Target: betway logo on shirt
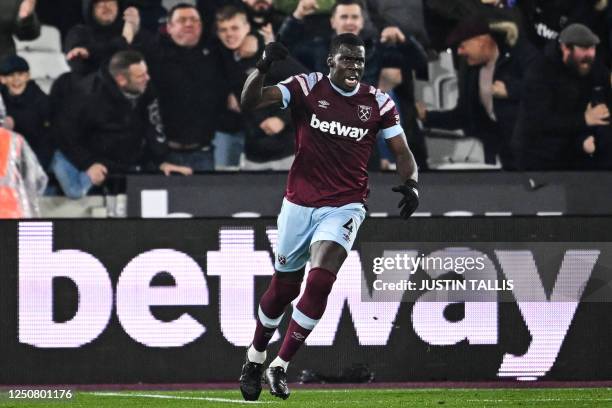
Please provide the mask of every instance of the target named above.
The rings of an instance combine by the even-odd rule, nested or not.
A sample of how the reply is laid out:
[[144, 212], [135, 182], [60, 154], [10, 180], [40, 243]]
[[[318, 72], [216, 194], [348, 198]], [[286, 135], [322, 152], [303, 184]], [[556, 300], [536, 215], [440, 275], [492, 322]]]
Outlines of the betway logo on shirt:
[[328, 133], [332, 135], [337, 135], [351, 138], [360, 141], [368, 134], [369, 130], [356, 127], [344, 126], [340, 122], [334, 121], [329, 122], [321, 120], [317, 118], [316, 114], [313, 114], [310, 122], [310, 126], [315, 129], [319, 129], [321, 132]]

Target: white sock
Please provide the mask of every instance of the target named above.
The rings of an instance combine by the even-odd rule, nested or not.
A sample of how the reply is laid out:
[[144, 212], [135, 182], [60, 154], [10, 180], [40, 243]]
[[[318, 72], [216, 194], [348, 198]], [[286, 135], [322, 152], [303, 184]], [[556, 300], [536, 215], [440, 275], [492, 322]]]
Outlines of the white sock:
[[267, 354], [265, 350], [262, 352], [258, 351], [251, 345], [248, 350], [247, 353], [247, 357], [249, 361], [255, 363], [262, 364], [265, 362]]
[[275, 367], [279, 366], [283, 368], [286, 372], [289, 364], [289, 362], [285, 361], [279, 357], [278, 356], [271, 362], [269, 367]]

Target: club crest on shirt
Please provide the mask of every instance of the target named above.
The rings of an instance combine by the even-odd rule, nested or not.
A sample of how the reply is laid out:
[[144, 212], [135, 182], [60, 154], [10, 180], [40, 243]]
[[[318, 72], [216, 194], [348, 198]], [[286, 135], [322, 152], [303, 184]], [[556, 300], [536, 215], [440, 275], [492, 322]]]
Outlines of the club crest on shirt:
[[372, 108], [368, 106], [362, 105], [358, 105], [358, 116], [361, 121], [366, 122], [370, 119], [372, 110]]

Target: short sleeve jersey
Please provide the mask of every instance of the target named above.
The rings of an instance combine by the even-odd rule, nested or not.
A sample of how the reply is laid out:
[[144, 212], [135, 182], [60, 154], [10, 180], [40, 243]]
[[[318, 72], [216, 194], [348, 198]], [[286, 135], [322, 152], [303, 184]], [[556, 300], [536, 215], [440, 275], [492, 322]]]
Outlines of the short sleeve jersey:
[[285, 196], [291, 203], [309, 207], [319, 207], [328, 206], [339, 207], [350, 203], [365, 202], [369, 191], [367, 165], [379, 131], [385, 139], [397, 136], [403, 133], [398, 112], [394, 102], [386, 93], [366, 84], [359, 84], [354, 91], [348, 93], [333, 85], [329, 78], [320, 73], [294, 75], [277, 85], [283, 96], [283, 107], [291, 107], [292, 118], [296, 129], [296, 156], [289, 174]]

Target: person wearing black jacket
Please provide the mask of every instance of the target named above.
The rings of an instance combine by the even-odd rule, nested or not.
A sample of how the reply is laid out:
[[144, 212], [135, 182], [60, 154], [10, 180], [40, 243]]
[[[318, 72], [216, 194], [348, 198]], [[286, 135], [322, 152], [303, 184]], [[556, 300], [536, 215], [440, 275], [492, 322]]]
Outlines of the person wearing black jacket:
[[16, 55], [11, 55], [3, 60], [0, 66], [0, 76], [4, 85], [0, 88], [0, 92], [5, 103], [7, 115], [12, 119], [14, 131], [24, 136], [26, 140], [36, 155], [42, 167], [46, 170], [49, 166], [54, 147], [49, 130], [49, 98], [34, 81], [30, 79], [29, 66], [26, 60]]
[[72, 71], [82, 75], [86, 75], [95, 72], [107, 63], [116, 52], [127, 49], [131, 44], [143, 41], [147, 34], [144, 30], [140, 30], [140, 15], [138, 9], [134, 7], [127, 7], [122, 13], [122, 3], [118, 0], [82, 0], [84, 24], [78, 24], [69, 31], [64, 42], [64, 50]]
[[[230, 86], [229, 104], [221, 118], [214, 142], [215, 146], [215, 161], [217, 166], [235, 167], [240, 164], [240, 154], [244, 150], [246, 160], [242, 164], [242, 168], [248, 170], [288, 170], [291, 165], [294, 147], [294, 130], [288, 113], [278, 107], [268, 108], [246, 113], [240, 111], [238, 100], [247, 77], [253, 71], [265, 48], [264, 39], [259, 33], [251, 34], [246, 12], [242, 9], [232, 6], [226, 6], [216, 13], [217, 34], [221, 44], [221, 53], [225, 70], [227, 74]], [[307, 72], [306, 68], [290, 57], [274, 65], [267, 79], [272, 85], [294, 75]]]
[[218, 49], [204, 41], [202, 35], [202, 20], [194, 5], [180, 4], [168, 11], [167, 34], [161, 34], [152, 41], [137, 45], [144, 53], [151, 72], [152, 81], [159, 95], [161, 109], [170, 150], [169, 158], [175, 163], [191, 167], [196, 171], [207, 171], [214, 170], [214, 160], [211, 144], [219, 115], [225, 105], [227, 94], [227, 83]]
[[515, 144], [520, 154], [519, 161], [521, 170], [557, 170], [570, 169], [576, 166], [576, 162], [586, 153], [590, 153], [586, 142], [592, 135], [596, 139], [601, 130], [607, 137], [609, 130], [610, 71], [596, 59], [596, 47], [599, 43], [599, 38], [588, 28], [581, 24], [571, 24], [561, 32], [557, 44], [551, 43], [547, 53], [532, 66], [526, 76], [524, 94], [515, 131]]
[[4, 57], [15, 53], [15, 44], [13, 36], [23, 41], [28, 40], [33, 40], [39, 37], [41, 28], [39, 20], [35, 12], [36, 0], [2, 0], [0, 3], [0, 60]]
[[464, 58], [458, 71], [459, 97], [454, 109], [442, 111], [427, 111], [421, 103], [417, 104], [420, 119], [426, 127], [454, 130], [461, 129], [468, 136], [476, 137], [482, 140], [487, 164], [495, 164], [498, 154], [503, 168], [507, 170], [516, 169], [517, 163], [512, 147], [513, 132], [516, 122], [521, 98], [524, 94], [523, 89], [524, 76], [528, 68], [538, 57], [538, 52], [526, 39], [520, 37], [517, 25], [510, 21], [497, 21], [488, 23], [478, 18], [470, 18], [459, 23], [448, 38], [448, 43], [458, 47], [458, 54]]
[[149, 79], [146, 63], [140, 53], [128, 50], [119, 52], [112, 57], [109, 67], [86, 79], [82, 86], [83, 91], [73, 97], [62, 118], [56, 122], [59, 148], [54, 155], [51, 167], [64, 193], [71, 198], [79, 198], [85, 195], [93, 185], [102, 185], [110, 174], [159, 169], [167, 175], [176, 172], [186, 175], [191, 174], [191, 169], [168, 163], [166, 140], [158, 100], [148, 85]]

